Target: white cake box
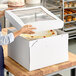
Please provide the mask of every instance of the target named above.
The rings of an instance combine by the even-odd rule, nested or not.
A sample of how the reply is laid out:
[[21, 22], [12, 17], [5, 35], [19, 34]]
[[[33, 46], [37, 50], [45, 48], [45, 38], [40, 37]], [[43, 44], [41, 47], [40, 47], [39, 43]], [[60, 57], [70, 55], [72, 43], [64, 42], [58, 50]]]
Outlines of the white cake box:
[[[51, 65], [58, 64], [58, 63], [62, 63], [62, 62], [68, 61], [68, 34], [61, 31], [59, 30], [56, 30], [57, 31], [57, 35], [56, 36], [46, 37], [46, 38], [36, 39], [36, 40], [28, 40], [22, 37], [21, 36], [17, 37], [15, 40], [15, 41], [8, 45], [8, 56], [15, 60], [17, 62], [24, 67], [29, 70], [29, 71], [36, 70], [36, 69], [40, 69], [40, 68], [47, 67], [47, 66], [51, 66]], [[20, 29], [23, 25], [25, 25], [25, 24], [32, 24], [35, 27], [36, 26], [37, 27], [37, 30], [35, 30], [35, 32], [39, 32], [40, 31], [50, 30], [50, 29], [58, 29], [63, 27], [63, 21], [62, 21], [53, 14], [49, 12], [48, 10], [45, 9], [44, 7], [42, 7], [41, 6], [39, 7], [39, 6], [38, 7], [32, 7], [31, 9], [30, 8], [26, 8], [26, 9], [18, 9], [18, 10], [12, 10], [12, 11], [8, 11], [6, 12], [6, 17], [17, 29]], [[18, 14], [17, 12], [12, 12], [12, 11], [19, 11], [22, 10], [23, 13], [23, 10], [27, 10], [27, 9], [30, 9], [30, 11], [32, 11], [31, 9], [35, 9], [36, 10], [38, 9], [39, 10], [40, 7], [43, 11], [45, 11], [46, 13], [49, 13], [47, 15], [49, 15], [49, 17], [48, 17], [44, 15], [42, 16], [42, 13], [39, 12], [38, 11], [33, 11], [33, 12], [37, 12], [38, 16], [40, 17], [38, 19], [35, 19], [35, 21], [34, 20], [32, 21], [33, 18], [34, 18], [34, 17], [32, 18], [31, 16], [30, 18], [28, 18], [29, 20], [31, 20], [31, 22], [29, 22], [28, 19], [26, 23], [24, 23], [25, 21], [22, 20], [21, 18], [24, 18], [24, 19], [26, 18], [25, 16], [22, 17], [22, 14], [20, 18], [20, 13]], [[29, 15], [26, 15], [26, 14], [28, 14], [27, 11], [25, 13], [27, 13], [25, 14], [26, 16], [29, 16], [30, 14]], [[29, 12], [32, 13], [31, 15], [33, 15], [33, 13], [32, 12]], [[35, 13], [35, 18], [37, 18]], [[39, 15], [38, 13], [40, 13]], [[32, 19], [30, 19], [31, 17]], [[13, 32], [13, 30], [11, 30]], [[38, 21], [41, 20], [41, 21]], [[14, 17], [13, 16], [14, 15]], [[49, 18], [49, 17], [51, 17]], [[50, 19], [50, 18], [52, 18]], [[38, 19], [40, 19], [38, 20]], [[57, 23], [57, 22], [59, 22]], [[40, 25], [38, 26], [38, 25]], [[49, 25], [51, 25], [49, 26]], [[36, 9], [35, 9], [36, 8]], [[24, 14], [23, 14], [24, 15]], [[48, 19], [49, 19], [49, 20]], [[34, 22], [33, 21], [34, 21]], [[10, 31], [9, 32], [10, 32]]]

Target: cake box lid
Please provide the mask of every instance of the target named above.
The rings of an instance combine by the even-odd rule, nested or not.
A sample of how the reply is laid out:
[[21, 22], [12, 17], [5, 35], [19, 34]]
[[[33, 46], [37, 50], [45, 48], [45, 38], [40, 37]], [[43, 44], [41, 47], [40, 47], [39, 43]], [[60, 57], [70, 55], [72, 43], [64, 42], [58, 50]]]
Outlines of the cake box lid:
[[8, 10], [5, 12], [5, 16], [14, 27], [18, 30], [25, 25], [33, 25], [31, 26], [38, 28], [35, 30], [33, 30], [38, 32], [39, 31], [44, 31], [52, 29], [58, 29], [63, 27], [64, 26], [64, 22], [56, 16], [51, 12], [47, 10], [47, 9], [42, 6], [38, 6], [34, 7], [29, 7], [17, 9], [12, 10]]

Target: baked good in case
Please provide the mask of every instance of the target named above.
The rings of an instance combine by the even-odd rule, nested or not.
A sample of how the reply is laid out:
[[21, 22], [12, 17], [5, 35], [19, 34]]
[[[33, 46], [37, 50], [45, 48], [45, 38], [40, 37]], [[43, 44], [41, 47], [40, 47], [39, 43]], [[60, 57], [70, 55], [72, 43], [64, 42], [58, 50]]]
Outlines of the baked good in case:
[[67, 19], [68, 22], [72, 21], [72, 16], [68, 16]]
[[73, 3], [71, 2], [70, 1], [68, 6], [71, 7], [73, 6]]
[[74, 3], [74, 7], [76, 7], [76, 3]]
[[63, 26], [65, 26], [65, 28], [69, 28], [74, 26], [71, 24], [67, 24]]
[[64, 15], [67, 15], [66, 11], [65, 13], [64, 11]]
[[66, 19], [64, 19], [64, 22], [66, 22]]
[[68, 14], [72, 14], [71, 10], [70, 12], [69, 10]]
[[67, 2], [65, 2], [64, 5], [65, 8], [69, 7], [68, 6]]
[[73, 21], [76, 21], [76, 17], [75, 18], [74, 16]]
[[68, 14], [76, 13], [76, 10], [72, 9], [65, 9], [64, 12]]
[[70, 18], [66, 20], [69, 22], [73, 20]]

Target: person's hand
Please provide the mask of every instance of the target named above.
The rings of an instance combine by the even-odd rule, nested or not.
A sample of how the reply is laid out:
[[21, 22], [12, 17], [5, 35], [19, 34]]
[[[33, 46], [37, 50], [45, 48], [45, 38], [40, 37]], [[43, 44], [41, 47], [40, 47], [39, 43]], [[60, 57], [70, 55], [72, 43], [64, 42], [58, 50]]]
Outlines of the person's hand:
[[13, 33], [15, 38], [21, 34], [23, 33], [28, 34], [32, 34], [36, 33], [32, 30], [37, 29], [31, 26], [33, 25], [26, 25], [24, 26], [23, 26], [20, 30]]
[[26, 25], [24, 26], [20, 29], [22, 33], [29, 34], [34, 34], [36, 32], [32, 31], [37, 28], [32, 27], [32, 25]]

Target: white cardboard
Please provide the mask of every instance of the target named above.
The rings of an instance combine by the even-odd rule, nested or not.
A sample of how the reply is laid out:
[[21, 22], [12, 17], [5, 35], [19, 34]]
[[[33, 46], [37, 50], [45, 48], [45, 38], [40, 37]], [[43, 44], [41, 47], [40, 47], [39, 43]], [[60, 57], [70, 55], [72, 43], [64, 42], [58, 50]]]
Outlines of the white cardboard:
[[[63, 21], [61, 20], [56, 16], [52, 13], [42, 6], [35, 6], [37, 7], [24, 8], [12, 10], [9, 10], [5, 12], [5, 16], [14, 26], [15, 27], [17, 28], [15, 29], [19, 29], [25, 25], [29, 24], [37, 28], [35, 31], [43, 31], [51, 29], [58, 29], [63, 27], [64, 25]], [[33, 8], [40, 8], [46, 12], [48, 14], [56, 19], [57, 20], [52, 20], [40, 21], [32, 22], [24, 24], [22, 20], [16, 15], [11, 11], [25, 10], [27, 11], [31, 9], [35, 9]]]
[[60, 35], [45, 38], [31, 41], [25, 39], [21, 37], [20, 36], [16, 38], [14, 42], [8, 45], [8, 56], [15, 60], [17, 62], [30, 71], [38, 69], [49, 66], [60, 63], [67, 61], [68, 61], [68, 34], [65, 33], [57, 30], [59, 34]]
[[[15, 60], [17, 62], [30, 71], [38, 69], [49, 66], [60, 63], [67, 61], [68, 61], [68, 34], [65, 33], [61, 31], [57, 30], [58, 34], [57, 36], [53, 36], [41, 39], [34, 40], [30, 41], [25, 39], [21, 37], [20, 36], [15, 39], [15, 41], [8, 45], [8, 56]], [[41, 6], [36, 6], [38, 7], [34, 7], [26, 8], [18, 9], [14, 10], [6, 11], [5, 15], [8, 20], [14, 25], [15, 28], [16, 26], [16, 29], [20, 29], [21, 27], [25, 25], [20, 18], [13, 13], [11, 12], [14, 11], [20, 10], [24, 10], [28, 11], [26, 10], [36, 8], [41, 8], [47, 13], [56, 19], [57, 20], [50, 20], [42, 21], [27, 23], [32, 25], [38, 28], [37, 29], [37, 30], [34, 31], [43, 31], [51, 29], [58, 29], [63, 27], [63, 21], [62, 21], [52, 13], [50, 12], [45, 8]]]

